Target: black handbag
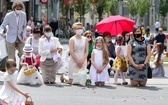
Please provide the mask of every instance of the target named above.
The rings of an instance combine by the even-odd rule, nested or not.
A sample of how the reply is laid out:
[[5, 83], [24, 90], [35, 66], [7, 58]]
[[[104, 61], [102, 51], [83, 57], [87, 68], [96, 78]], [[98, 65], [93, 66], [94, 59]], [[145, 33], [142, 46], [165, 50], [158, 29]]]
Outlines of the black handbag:
[[150, 79], [152, 78], [152, 69], [148, 63], [147, 68], [147, 78]]

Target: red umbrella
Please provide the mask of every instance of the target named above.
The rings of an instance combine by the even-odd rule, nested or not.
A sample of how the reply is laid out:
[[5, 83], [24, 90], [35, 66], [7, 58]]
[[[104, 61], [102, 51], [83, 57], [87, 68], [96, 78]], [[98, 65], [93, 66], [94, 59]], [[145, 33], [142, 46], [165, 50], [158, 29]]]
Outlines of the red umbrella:
[[97, 22], [96, 28], [98, 32], [103, 33], [107, 31], [111, 33], [112, 36], [119, 34], [122, 34], [123, 31], [126, 31], [131, 32], [133, 29], [135, 22], [132, 20], [128, 18], [120, 16], [121, 15], [117, 15], [115, 16], [111, 16], [105, 19], [104, 19], [98, 23]]

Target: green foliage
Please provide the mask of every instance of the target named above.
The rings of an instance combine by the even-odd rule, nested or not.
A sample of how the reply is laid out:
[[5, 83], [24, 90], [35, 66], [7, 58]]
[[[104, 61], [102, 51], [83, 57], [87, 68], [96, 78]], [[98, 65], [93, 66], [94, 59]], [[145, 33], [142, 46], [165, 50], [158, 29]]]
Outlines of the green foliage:
[[134, 16], [138, 14], [138, 9], [137, 4], [138, 6], [137, 1], [138, 0], [129, 0], [126, 5], [128, 6], [129, 10], [131, 15]]
[[118, 7], [119, 9], [118, 5], [118, 1], [116, 1], [112, 0], [111, 2], [110, 11], [111, 15], [117, 15], [119, 11], [119, 10]]
[[166, 17], [166, 16], [168, 12], [168, 0], [160, 0], [159, 10], [160, 14], [164, 17]]
[[127, 3], [128, 9], [129, 7], [130, 13], [133, 17], [134, 16], [138, 14], [141, 16], [139, 17], [143, 17], [147, 11], [148, 11], [150, 6], [149, 5], [149, 0], [129, 0]]
[[95, 6], [98, 14], [99, 16], [99, 21], [102, 19], [103, 13], [108, 11], [109, 10], [110, 2], [107, 0], [96, 0], [95, 2]]
[[90, 8], [90, 4], [91, 0], [78, 0], [78, 3], [76, 4], [74, 4], [74, 11], [78, 12], [80, 16], [82, 16], [87, 13], [89, 12]]

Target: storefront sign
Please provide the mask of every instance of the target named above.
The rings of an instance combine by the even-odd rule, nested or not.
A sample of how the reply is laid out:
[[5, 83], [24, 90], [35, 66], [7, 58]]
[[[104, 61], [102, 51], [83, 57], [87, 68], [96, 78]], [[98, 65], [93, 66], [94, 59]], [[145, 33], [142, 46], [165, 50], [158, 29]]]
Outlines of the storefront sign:
[[[21, 0], [23, 2], [28, 1], [30, 0]], [[16, 0], [11, 0], [11, 2], [14, 2]]]
[[48, 2], [48, 0], [41, 0], [39, 1], [43, 4], [47, 4]]

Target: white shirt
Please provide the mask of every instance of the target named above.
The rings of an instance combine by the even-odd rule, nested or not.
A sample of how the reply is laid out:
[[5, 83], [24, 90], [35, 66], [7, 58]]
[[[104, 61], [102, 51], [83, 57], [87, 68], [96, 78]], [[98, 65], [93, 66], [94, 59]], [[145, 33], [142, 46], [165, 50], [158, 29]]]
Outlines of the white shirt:
[[[51, 50], [54, 46], [54, 40], [53, 40], [50, 38], [49, 42], [47, 38], [45, 40], [47, 44], [48, 49]], [[51, 53], [46, 57], [50, 59], [53, 58], [52, 53]]]
[[16, 20], [18, 26], [19, 23], [19, 16], [18, 14], [17, 16], [15, 12]]
[[123, 50], [121, 46], [116, 45], [115, 50], [117, 53], [117, 49], [120, 48], [121, 48], [120, 51], [120, 55], [123, 56], [124, 54]]
[[155, 23], [155, 28], [160, 28], [160, 23], [158, 22]]

